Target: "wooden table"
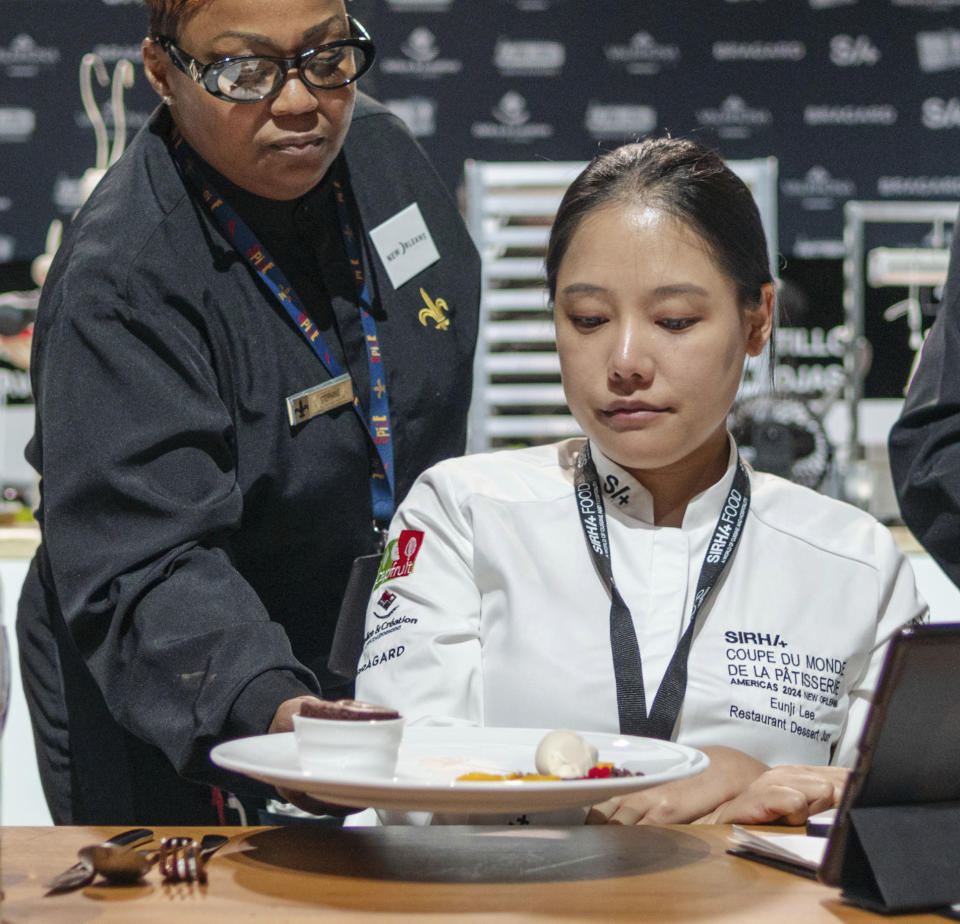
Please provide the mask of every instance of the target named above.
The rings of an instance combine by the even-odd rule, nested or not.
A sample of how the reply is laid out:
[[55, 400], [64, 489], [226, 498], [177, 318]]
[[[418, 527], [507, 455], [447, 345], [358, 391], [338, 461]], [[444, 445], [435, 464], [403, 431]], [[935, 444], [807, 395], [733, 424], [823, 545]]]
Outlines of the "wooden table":
[[[542, 921], [720, 922], [792, 924], [796, 922], [859, 922], [884, 918], [842, 903], [837, 891], [807, 878], [726, 854], [727, 826], [533, 828], [529, 827], [339, 828], [292, 826], [277, 828], [217, 828], [232, 838], [208, 864], [209, 884], [163, 885], [155, 869], [141, 886], [92, 885], [72, 893], [45, 897], [43, 883], [72, 862], [79, 846], [102, 840], [119, 829], [70, 827], [0, 828], [0, 867], [5, 898], [0, 909], [3, 924], [38, 921], [77, 924], [84, 922], [190, 922], [363, 920], [448, 922], [487, 921], [496, 916], [497, 923]], [[936, 915], [898, 916], [897, 922], [944, 921]], [[210, 831], [157, 829], [156, 835]]]

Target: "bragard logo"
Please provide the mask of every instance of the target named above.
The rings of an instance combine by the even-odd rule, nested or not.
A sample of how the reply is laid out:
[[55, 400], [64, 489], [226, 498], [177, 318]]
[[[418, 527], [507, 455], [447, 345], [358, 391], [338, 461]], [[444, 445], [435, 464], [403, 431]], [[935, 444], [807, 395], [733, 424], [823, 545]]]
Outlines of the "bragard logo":
[[0, 143], [7, 142], [19, 143], [29, 141], [34, 133], [36, 122], [35, 112], [31, 109], [23, 107], [0, 107]]
[[434, 34], [427, 27], [418, 27], [412, 31], [401, 47], [407, 58], [384, 58], [380, 66], [383, 73], [409, 77], [430, 79], [458, 74], [463, 68], [462, 60], [441, 58]]
[[937, 197], [960, 198], [960, 175], [935, 177], [925, 176], [882, 176], [877, 179], [877, 191], [880, 196], [894, 198], [922, 198]]
[[917, 33], [916, 38], [918, 60], [921, 71], [928, 73], [935, 73], [949, 70], [960, 69], [960, 31], [952, 29]]
[[60, 60], [61, 56], [60, 49], [53, 47], [42, 47], [37, 45], [33, 38], [25, 34], [20, 34], [14, 38], [6, 48], [0, 47], [0, 68], [6, 71], [8, 77], [32, 77], [37, 75], [42, 68], [49, 68], [55, 66]]
[[503, 76], [555, 76], [560, 72], [565, 62], [566, 52], [563, 44], [555, 41], [531, 40], [513, 40], [499, 37], [494, 48], [494, 64]]
[[956, 97], [945, 99], [938, 97], [932, 97], [925, 100], [922, 105], [922, 122], [925, 128], [934, 130], [960, 128], [960, 98]]
[[639, 31], [632, 36], [629, 45], [609, 45], [604, 48], [605, 57], [609, 63], [623, 67], [627, 73], [638, 75], [647, 75], [659, 73], [665, 65], [674, 65], [680, 58], [679, 46], [658, 43], [649, 32]]
[[597, 139], [626, 138], [633, 138], [651, 132], [657, 125], [657, 111], [649, 106], [633, 104], [613, 104], [591, 101], [588, 105], [585, 118], [585, 127], [592, 136]]
[[750, 107], [741, 96], [731, 95], [725, 99], [719, 108], [697, 110], [695, 116], [700, 125], [716, 130], [720, 138], [741, 139], [750, 137], [755, 130], [766, 128], [773, 122], [770, 109]]
[[413, 135], [417, 137], [429, 137], [436, 134], [436, 116], [437, 104], [436, 100], [424, 97], [410, 97], [403, 99], [385, 100], [384, 104], [397, 116], [402, 120]]
[[868, 36], [864, 35], [852, 36], [840, 33], [832, 38], [830, 44], [830, 59], [833, 64], [840, 67], [869, 66], [877, 64], [881, 57], [881, 53]]
[[807, 105], [804, 110], [804, 123], [813, 126], [831, 125], [844, 126], [888, 126], [897, 122], [898, 114], [896, 107], [890, 104], [874, 104], [870, 105]]
[[752, 41], [748, 42], [728, 41], [713, 42], [712, 51], [714, 59], [718, 61], [787, 61], [794, 62], [802, 60], [806, 54], [806, 46], [802, 41], [792, 40], [783, 40], [779, 41]]
[[552, 137], [554, 133], [554, 126], [548, 123], [531, 122], [526, 100], [523, 96], [515, 91], [508, 91], [493, 109], [492, 114], [497, 119], [497, 123], [483, 122], [475, 122], [471, 127], [471, 133], [474, 138], [525, 143]]

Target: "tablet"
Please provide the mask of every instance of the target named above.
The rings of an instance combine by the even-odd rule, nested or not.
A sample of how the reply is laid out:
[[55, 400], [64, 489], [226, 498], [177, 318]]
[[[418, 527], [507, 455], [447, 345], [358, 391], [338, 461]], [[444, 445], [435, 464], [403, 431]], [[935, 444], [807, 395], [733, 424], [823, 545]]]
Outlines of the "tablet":
[[960, 803], [960, 622], [907, 626], [892, 638], [880, 675], [874, 701], [859, 742], [857, 760], [847, 782], [818, 875], [821, 881], [842, 887], [861, 876], [863, 860], [852, 827], [850, 810], [870, 807]]

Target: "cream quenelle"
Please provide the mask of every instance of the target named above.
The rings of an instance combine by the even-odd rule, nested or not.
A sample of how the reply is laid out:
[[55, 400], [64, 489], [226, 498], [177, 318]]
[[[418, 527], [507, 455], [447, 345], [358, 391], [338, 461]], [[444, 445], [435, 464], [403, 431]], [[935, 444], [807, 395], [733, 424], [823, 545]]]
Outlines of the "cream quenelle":
[[535, 763], [538, 773], [569, 779], [584, 777], [596, 765], [598, 757], [597, 749], [576, 732], [568, 729], [557, 729], [547, 733], [539, 743], [535, 756]]

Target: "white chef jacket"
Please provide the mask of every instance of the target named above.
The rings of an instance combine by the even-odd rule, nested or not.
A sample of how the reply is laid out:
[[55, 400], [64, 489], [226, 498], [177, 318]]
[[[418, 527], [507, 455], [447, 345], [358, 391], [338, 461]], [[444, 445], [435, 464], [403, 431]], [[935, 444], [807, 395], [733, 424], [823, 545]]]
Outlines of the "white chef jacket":
[[[384, 561], [369, 605], [357, 679], [357, 698], [391, 704], [413, 724], [453, 724], [573, 729], [618, 733], [619, 725], [609, 628], [610, 598], [592, 562], [574, 500], [573, 471], [583, 438], [551, 445], [456, 458], [436, 464], [418, 479], [394, 518]], [[748, 466], [752, 498], [740, 542], [711, 598], [701, 609], [689, 656], [687, 689], [672, 739], [691, 746], [727, 745], [769, 764], [851, 765], [889, 637], [902, 625], [927, 618], [911, 569], [888, 530], [864, 511]], [[633, 477], [592, 447], [604, 496], [614, 579], [632, 615], [639, 646], [648, 710], [689, 617], [704, 556], [734, 476], [737, 453], [731, 437], [730, 463], [722, 479], [690, 501], [680, 527], [654, 526], [652, 497]]]

